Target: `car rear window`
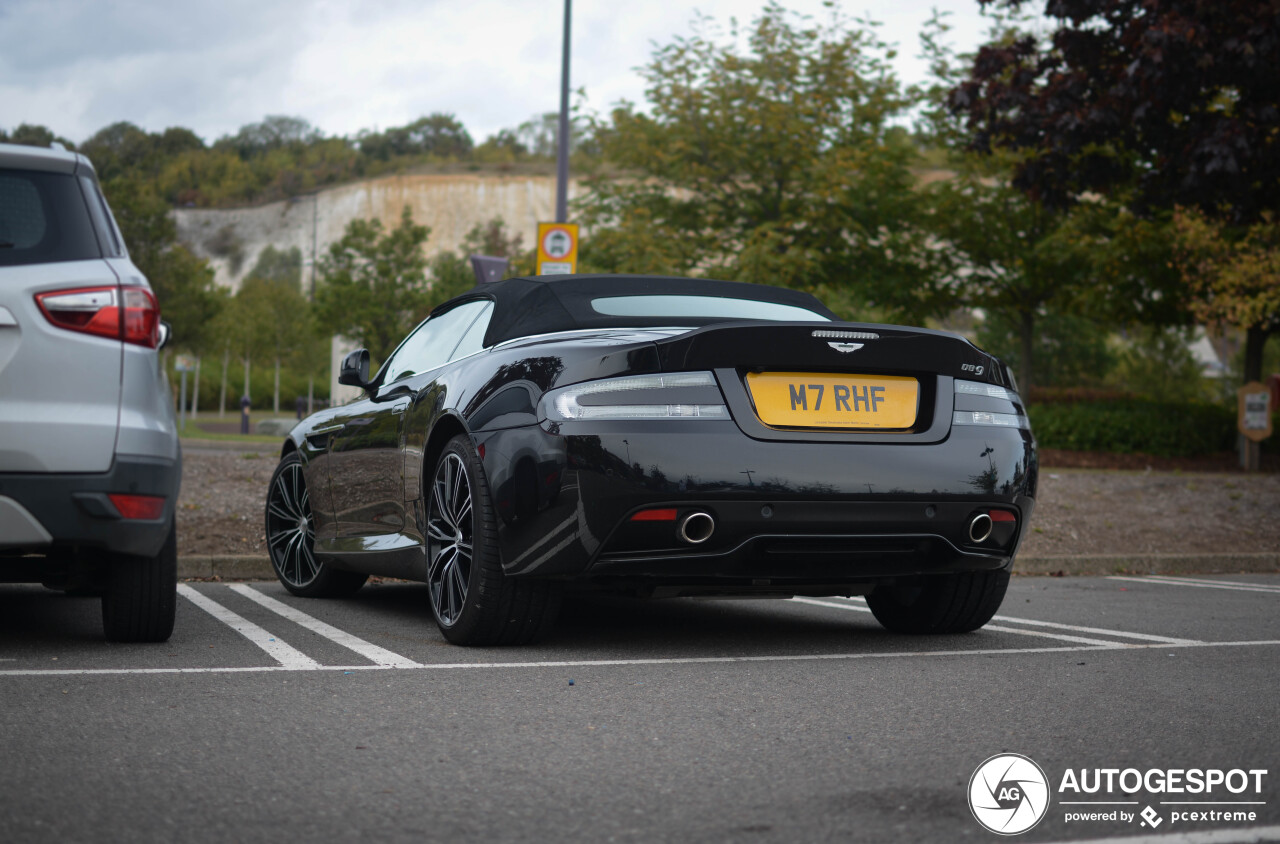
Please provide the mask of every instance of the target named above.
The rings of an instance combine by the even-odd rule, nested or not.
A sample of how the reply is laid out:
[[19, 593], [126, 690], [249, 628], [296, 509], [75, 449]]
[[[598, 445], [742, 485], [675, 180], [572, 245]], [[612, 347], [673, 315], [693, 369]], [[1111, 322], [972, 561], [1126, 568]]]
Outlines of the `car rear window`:
[[676, 295], [634, 295], [596, 298], [591, 301], [592, 308], [598, 313], [609, 316], [626, 316], [675, 319], [686, 318], [723, 318], [753, 320], [793, 321], [830, 321], [828, 317], [797, 306], [753, 300], [710, 296]]
[[0, 168], [0, 266], [10, 266], [101, 258], [102, 254], [84, 201], [74, 176], [66, 174]]

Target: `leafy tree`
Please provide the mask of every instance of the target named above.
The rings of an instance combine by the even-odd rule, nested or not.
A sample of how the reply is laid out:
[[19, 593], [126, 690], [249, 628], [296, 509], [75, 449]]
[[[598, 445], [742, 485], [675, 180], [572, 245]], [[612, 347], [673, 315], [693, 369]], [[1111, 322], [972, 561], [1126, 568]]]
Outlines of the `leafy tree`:
[[[968, 116], [978, 147], [1005, 146], [1027, 153], [1016, 169], [1016, 184], [1055, 205], [1071, 204], [1084, 190], [1109, 191], [1136, 181], [1138, 206], [1194, 205], [1214, 214], [1226, 203], [1235, 222], [1251, 222], [1280, 203], [1273, 188], [1280, 183], [1280, 137], [1276, 136], [1275, 68], [1280, 64], [1280, 21], [1273, 4], [1247, 0], [1222, 0], [1212, 3], [1183, 0], [1045, 0], [1045, 14], [1059, 22], [1048, 44], [1029, 36], [981, 48], [970, 78], [952, 94], [952, 107]], [[1031, 4], [1027, 0], [986, 0], [986, 4], [1016, 8]]]
[[11, 134], [0, 129], [0, 142], [48, 148], [55, 142], [60, 143], [69, 150], [76, 149], [75, 144], [66, 139], [56, 135], [46, 126], [22, 123]]
[[593, 231], [582, 256], [584, 266], [605, 271], [695, 273], [810, 289], [843, 288], [917, 318], [943, 307], [943, 299], [926, 294], [929, 269], [916, 261], [922, 254], [923, 234], [912, 222], [917, 210], [910, 164], [916, 153], [907, 134], [891, 125], [912, 103], [887, 64], [893, 53], [867, 28], [851, 28], [836, 10], [824, 23], [813, 23], [770, 3], [746, 32], [744, 50], [735, 23], [726, 42], [707, 19], [696, 20], [693, 35], [658, 48], [643, 69], [649, 106], [644, 112], [627, 103], [591, 127], [605, 157], [624, 172], [594, 175], [580, 210]]
[[[1009, 363], [1016, 366], [1020, 387], [1027, 395], [1036, 382], [1035, 363], [1040, 351], [1047, 351], [1038, 324], [1046, 313], [1073, 311], [1094, 280], [1075, 221], [1067, 211], [1048, 208], [1012, 187], [1005, 178], [974, 168], [929, 186], [932, 203], [928, 226], [943, 246], [936, 259], [946, 270], [939, 280], [967, 307], [979, 308], [1000, 318], [994, 323], [1011, 330], [1018, 343]], [[1004, 342], [995, 342], [989, 329], [983, 339], [984, 344], [1004, 350]]]
[[427, 155], [442, 158], [464, 158], [472, 151], [474, 144], [470, 135], [453, 114], [434, 113], [418, 119], [402, 127], [393, 127], [381, 133], [363, 133], [358, 138], [361, 151], [372, 158], [385, 161], [398, 157]]
[[343, 235], [319, 261], [319, 283], [316, 292], [316, 310], [321, 327], [355, 340], [379, 358], [388, 355], [411, 328], [425, 316], [431, 300], [425, 277], [426, 264], [422, 248], [429, 235], [430, 228], [414, 224], [410, 208], [405, 206], [398, 228], [385, 232], [380, 220], [352, 220]]
[[[950, 94], [950, 107], [965, 117], [978, 150], [1002, 148], [1018, 152], [1013, 184], [1051, 207], [1069, 207], [1090, 191], [1112, 196], [1141, 215], [1181, 205], [1244, 229], [1280, 210], [1280, 134], [1275, 131], [1278, 113], [1275, 79], [1280, 60], [1280, 15], [1271, 1], [1231, 0], [1209, 3], [1195, 0], [1046, 0], [1044, 12], [1058, 24], [1047, 43], [1030, 36], [988, 44], [980, 50], [969, 78]], [[1246, 373], [1259, 371], [1266, 334], [1260, 330], [1246, 333]], [[987, 4], [1016, 9], [1029, 5], [1028, 0], [983, 0]]]
[[297, 286], [287, 281], [250, 276], [243, 282], [234, 299], [232, 316], [238, 325], [232, 332], [248, 359], [258, 355], [268, 356], [274, 366], [273, 410], [279, 414], [281, 366], [292, 363], [306, 363], [315, 359], [317, 333], [312, 325], [309, 305]]
[[485, 223], [475, 225], [464, 238], [458, 252], [446, 250], [436, 254], [429, 262], [431, 280], [428, 298], [429, 309], [469, 290], [476, 285], [476, 277], [469, 258], [474, 254], [505, 258], [510, 262], [506, 277], [527, 274], [533, 271], [532, 260], [522, 248], [522, 235], [509, 233], [502, 218], [496, 217]]
[[103, 128], [86, 140], [80, 150], [91, 159], [100, 178], [105, 181], [136, 174], [152, 157], [155, 150], [151, 136], [132, 123], [121, 121]]
[[1186, 328], [1158, 328], [1142, 326], [1135, 330], [1119, 350], [1117, 364], [1112, 374], [1112, 380], [1127, 391], [1155, 400], [1167, 402], [1194, 402], [1211, 397], [1211, 390], [1201, 371], [1201, 366], [1189, 349], [1193, 331]]
[[259, 254], [254, 266], [249, 273], [249, 277], [256, 278], [287, 285], [298, 291], [302, 290], [302, 268], [303, 262], [301, 250], [297, 247], [286, 249], [277, 249], [272, 245], [268, 245]]
[[[1115, 356], [1108, 344], [1110, 329], [1091, 319], [1055, 308], [1047, 308], [1036, 316], [1036, 329], [1031, 338], [1031, 349], [1035, 362], [1035, 386], [1046, 388], [1102, 384], [1116, 363]], [[976, 332], [976, 340], [983, 349], [1001, 358], [1018, 373], [1018, 386], [1024, 398], [1031, 399], [1030, 385], [1023, 381], [1023, 360], [1027, 352], [1016, 314], [994, 310], [985, 315]]]
[[177, 242], [176, 226], [169, 214], [169, 207], [148, 183], [140, 179], [119, 177], [103, 185], [103, 190], [113, 210], [132, 260], [149, 280], [155, 292], [163, 315], [173, 326], [173, 346], [201, 354], [208, 350], [216, 335], [211, 329], [212, 322], [223, 306], [225, 294], [214, 285], [212, 270], [203, 259], [198, 258]]
[[287, 146], [303, 146], [322, 139], [322, 134], [303, 118], [279, 115], [269, 115], [260, 122], [245, 125], [234, 135], [219, 139], [214, 147], [231, 149], [245, 159]]
[[515, 130], [503, 129], [488, 138], [473, 151], [475, 160], [482, 163], [508, 165], [513, 163], [529, 154], [529, 150], [520, 140]]
[[1196, 210], [1180, 209], [1175, 218], [1178, 235], [1179, 265], [1195, 294], [1191, 306], [1198, 319], [1208, 324], [1226, 324], [1242, 328], [1246, 335], [1246, 352], [1243, 377], [1246, 382], [1261, 380], [1263, 352], [1269, 336], [1280, 331], [1280, 222], [1268, 211], [1241, 236], [1231, 237], [1225, 226]]

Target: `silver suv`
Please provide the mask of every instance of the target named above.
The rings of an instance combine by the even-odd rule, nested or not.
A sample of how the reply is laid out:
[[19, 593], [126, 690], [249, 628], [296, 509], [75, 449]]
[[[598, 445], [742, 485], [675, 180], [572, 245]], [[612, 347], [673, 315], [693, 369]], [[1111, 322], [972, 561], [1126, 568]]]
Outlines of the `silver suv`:
[[148, 281], [132, 263], [88, 159], [66, 151], [0, 144], [0, 582], [40, 582], [54, 588], [101, 594], [105, 635], [113, 641], [166, 641], [172, 632], [176, 600], [175, 506], [180, 484], [181, 461], [171, 397], [157, 351], [168, 335]]

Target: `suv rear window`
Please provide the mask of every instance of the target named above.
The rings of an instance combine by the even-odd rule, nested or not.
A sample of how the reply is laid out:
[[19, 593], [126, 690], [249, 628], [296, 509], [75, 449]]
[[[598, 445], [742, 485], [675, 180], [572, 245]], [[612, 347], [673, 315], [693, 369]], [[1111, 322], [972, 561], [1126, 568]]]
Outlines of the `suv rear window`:
[[0, 169], [0, 266], [9, 266], [100, 258], [102, 255], [85, 202], [73, 175], [26, 170]]

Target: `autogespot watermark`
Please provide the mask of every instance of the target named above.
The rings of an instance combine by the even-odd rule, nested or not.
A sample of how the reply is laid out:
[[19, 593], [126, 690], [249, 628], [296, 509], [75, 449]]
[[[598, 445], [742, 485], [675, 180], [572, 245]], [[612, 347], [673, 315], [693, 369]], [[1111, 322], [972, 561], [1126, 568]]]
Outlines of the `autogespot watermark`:
[[1049, 793], [1048, 780], [1040, 766], [1028, 758], [1018, 754], [999, 754], [984, 761], [974, 772], [970, 780], [968, 794], [969, 805], [975, 818], [984, 828], [1001, 835], [1016, 835], [1031, 829], [1044, 817], [1049, 805]]
[[[1097, 823], [1126, 823], [1153, 830], [1168, 821], [1168, 830], [1187, 823], [1231, 824], [1256, 822], [1260, 808], [1267, 804], [1262, 792], [1268, 769], [1169, 768], [1140, 770], [1133, 768], [1066, 768], [1057, 784], [1057, 801], [1066, 824]], [[1001, 835], [1016, 835], [1032, 829], [1048, 813], [1052, 795], [1048, 777], [1036, 762], [1019, 754], [1005, 753], [988, 758], [976, 769], [969, 782], [968, 799], [972, 814], [984, 828]]]

